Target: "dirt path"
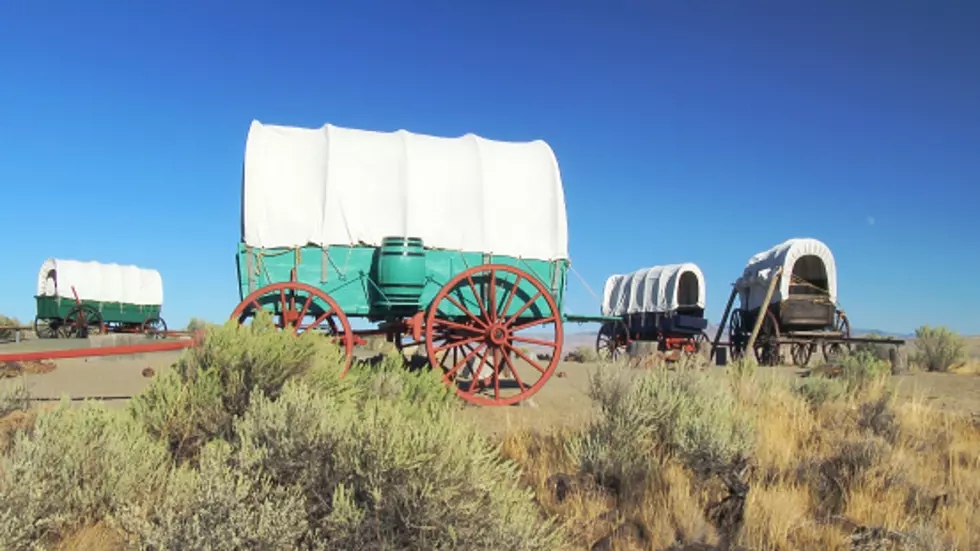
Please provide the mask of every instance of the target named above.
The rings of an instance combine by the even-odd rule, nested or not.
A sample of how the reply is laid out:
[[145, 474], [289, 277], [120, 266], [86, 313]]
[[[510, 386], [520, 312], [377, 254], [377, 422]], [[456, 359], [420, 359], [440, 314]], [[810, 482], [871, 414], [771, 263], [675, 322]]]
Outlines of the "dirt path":
[[[0, 380], [0, 387], [25, 382], [34, 397], [44, 401], [57, 401], [63, 394], [72, 398], [121, 397], [131, 396], [141, 391], [150, 382], [144, 371], [147, 367], [154, 372], [164, 372], [179, 356], [180, 352], [162, 352], [140, 356], [69, 359], [56, 361], [56, 370], [42, 374], [32, 374]], [[591, 417], [594, 410], [588, 395], [589, 376], [596, 370], [598, 364], [560, 363], [555, 374], [527, 405], [507, 407], [466, 407], [460, 415], [475, 422], [488, 433], [500, 433], [519, 428], [542, 429], [564, 425], [575, 425]], [[893, 377], [900, 398], [919, 400], [928, 405], [950, 411], [980, 414], [980, 376], [972, 375], [933, 373], [912, 373]], [[795, 368], [760, 368], [759, 374], [770, 372], [787, 377], [798, 376]], [[106, 402], [112, 407], [122, 407], [126, 400], [117, 399]], [[720, 376], [723, 368], [711, 367]]]

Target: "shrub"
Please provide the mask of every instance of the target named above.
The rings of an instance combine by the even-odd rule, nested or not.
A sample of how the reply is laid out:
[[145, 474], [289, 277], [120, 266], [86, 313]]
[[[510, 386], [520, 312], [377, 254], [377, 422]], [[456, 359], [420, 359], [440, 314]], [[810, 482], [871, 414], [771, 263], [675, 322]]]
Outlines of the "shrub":
[[[878, 360], [891, 361], [890, 350], [895, 346], [893, 345], [882, 344], [871, 342], [859, 342], [854, 347], [854, 352], [856, 353], [867, 352]], [[886, 337], [873, 333], [865, 337], [871, 339], [884, 339]]]
[[180, 467], [172, 473], [157, 503], [133, 503], [122, 507], [112, 523], [142, 547], [156, 549], [211, 549], [232, 551], [239, 549], [294, 549], [308, 529], [301, 490], [296, 487], [283, 487], [252, 471], [240, 469], [237, 463], [242, 461], [241, 453], [236, 454], [230, 444], [220, 439], [206, 445], [201, 451], [199, 468]]
[[27, 410], [30, 405], [31, 395], [25, 384], [21, 384], [15, 387], [0, 388], [0, 418], [4, 417], [15, 411]]
[[[406, 399], [368, 399], [350, 402], [325, 396], [302, 381], [290, 382], [276, 402], [257, 394], [245, 416], [236, 425], [236, 439], [240, 441], [243, 456], [255, 460], [241, 461], [238, 467], [269, 475], [283, 485], [297, 485], [305, 491], [311, 538], [324, 548], [397, 549], [492, 548], [554, 549], [560, 535], [550, 523], [540, 517], [532, 493], [520, 485], [517, 466], [501, 459], [498, 450], [472, 426], [452, 418], [444, 408], [421, 408]], [[419, 376], [403, 373], [402, 378], [410, 379]]]
[[956, 333], [943, 326], [933, 328], [927, 324], [916, 329], [916, 352], [914, 356], [915, 362], [929, 371], [947, 371], [965, 359], [965, 344], [962, 338]]
[[846, 395], [847, 391], [847, 387], [841, 381], [818, 376], [813, 376], [803, 380], [794, 387], [794, 391], [804, 399], [810, 405], [815, 408], [840, 399]]
[[166, 449], [149, 438], [138, 423], [99, 404], [86, 404], [80, 408], [70, 408], [65, 401], [58, 408], [38, 415], [32, 430], [16, 433], [10, 453], [0, 459], [0, 549], [25, 549], [45, 541], [54, 541], [80, 526], [98, 521], [118, 510], [121, 504], [142, 499], [159, 487], [166, 473]]
[[156, 377], [149, 387], [129, 404], [131, 413], [143, 422], [149, 432], [167, 442], [174, 457], [180, 460], [192, 458], [205, 443], [214, 438], [226, 438], [231, 434], [232, 420], [247, 409], [251, 392], [256, 389], [271, 397], [276, 397], [286, 380], [321, 366], [334, 369], [335, 376], [339, 378], [340, 353], [337, 347], [319, 335], [307, 331], [299, 336], [276, 330], [268, 315], [260, 315], [251, 326], [240, 326], [232, 322], [212, 328], [201, 345], [188, 350], [166, 375]]
[[841, 377], [848, 396], [855, 397], [883, 384], [891, 374], [891, 364], [887, 361], [877, 359], [869, 350], [845, 357], [841, 363]]
[[4, 340], [13, 338], [15, 331], [7, 328], [21, 326], [20, 321], [16, 318], [8, 317], [0, 314], [0, 339], [4, 339]]
[[573, 457], [577, 457], [582, 469], [595, 475], [600, 482], [623, 491], [644, 487], [656, 470], [655, 457], [676, 458], [685, 466], [704, 475], [726, 469], [749, 455], [754, 441], [753, 423], [739, 411], [736, 399], [724, 382], [694, 371], [646, 371], [631, 381], [620, 369], [609, 368], [595, 372], [591, 382], [590, 394], [599, 406], [602, 415], [580, 439], [573, 439], [569, 451]]
[[200, 318], [192, 317], [189, 321], [185, 329], [186, 331], [191, 332], [204, 331], [211, 327], [214, 327], [215, 325]]

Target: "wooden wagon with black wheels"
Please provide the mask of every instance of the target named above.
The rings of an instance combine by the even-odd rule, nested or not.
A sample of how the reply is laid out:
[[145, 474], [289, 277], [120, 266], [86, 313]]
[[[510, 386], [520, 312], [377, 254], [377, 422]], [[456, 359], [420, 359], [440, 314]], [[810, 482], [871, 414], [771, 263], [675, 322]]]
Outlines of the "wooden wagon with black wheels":
[[249, 323], [260, 309], [270, 313], [277, 327], [296, 334], [316, 330], [338, 346], [344, 359], [341, 376], [354, 366], [354, 347], [369, 335], [382, 335], [398, 347], [423, 350], [429, 364], [460, 397], [478, 405], [508, 405], [530, 398], [552, 376], [560, 359], [565, 321], [589, 322], [592, 318], [568, 316], [563, 310], [568, 260], [566, 211], [562, 184], [555, 155], [545, 141], [505, 142], [474, 136], [446, 138], [406, 132], [381, 132], [326, 126], [311, 129], [271, 125], [253, 121], [247, 138], [243, 174], [242, 236], [236, 256], [241, 301], [230, 316], [239, 323]]
[[682, 263], [641, 269], [625, 275], [614, 275], [608, 278], [604, 287], [601, 315], [615, 318], [601, 326], [596, 341], [596, 350], [601, 359], [615, 359], [626, 353], [632, 343], [656, 343], [656, 349], [669, 354], [675, 360], [682, 354], [696, 354], [705, 347], [708, 339], [705, 330], [708, 324], [704, 316], [705, 302], [705, 283], [703, 273], [695, 263]]
[[161, 315], [163, 296], [162, 279], [158, 271], [130, 265], [49, 258], [43, 263], [38, 276], [34, 330], [38, 338], [83, 338], [108, 332], [144, 333], [150, 336], [163, 336], [168, 329]]

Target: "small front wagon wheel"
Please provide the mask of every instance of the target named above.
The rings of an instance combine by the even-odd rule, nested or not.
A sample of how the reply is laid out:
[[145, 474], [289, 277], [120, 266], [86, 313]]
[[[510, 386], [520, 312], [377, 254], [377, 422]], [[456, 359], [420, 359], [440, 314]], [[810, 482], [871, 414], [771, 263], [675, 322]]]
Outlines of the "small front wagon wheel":
[[325, 292], [307, 284], [296, 282], [285, 282], [272, 284], [258, 289], [243, 300], [231, 315], [231, 319], [243, 325], [253, 319], [259, 310], [264, 310], [271, 314], [277, 328], [297, 334], [308, 331], [319, 331], [329, 336], [341, 349], [345, 362], [342, 368], [341, 377], [347, 374], [353, 360], [353, 334], [347, 316], [335, 301]]
[[163, 318], [156, 316], [149, 316], [142, 324], [141, 329], [143, 333], [152, 338], [162, 338], [166, 337], [167, 330], [167, 326]]
[[552, 295], [537, 278], [513, 266], [491, 264], [471, 268], [457, 275], [440, 290], [428, 307], [424, 325], [426, 349], [430, 364], [443, 371], [443, 379], [464, 399], [477, 405], [511, 405], [527, 399], [538, 391], [554, 372], [560, 360], [563, 341], [563, 330], [560, 312]]

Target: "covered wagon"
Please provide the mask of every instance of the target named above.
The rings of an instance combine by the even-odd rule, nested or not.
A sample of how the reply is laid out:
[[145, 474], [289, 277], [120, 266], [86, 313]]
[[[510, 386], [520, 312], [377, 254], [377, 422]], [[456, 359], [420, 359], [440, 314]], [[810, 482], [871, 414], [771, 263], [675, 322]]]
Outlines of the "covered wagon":
[[780, 344], [791, 344], [793, 360], [799, 365], [806, 365], [818, 344], [822, 344], [825, 357], [834, 358], [842, 352], [850, 335], [850, 326], [846, 314], [837, 306], [837, 276], [835, 259], [830, 249], [821, 241], [811, 238], [793, 238], [752, 256], [733, 287], [739, 302], [738, 308], [732, 310], [729, 322], [729, 334], [733, 356], [739, 357], [744, 354], [752, 331], [759, 316], [763, 316], [753, 348], [759, 364], [774, 365], [781, 361]]
[[682, 263], [644, 268], [628, 274], [610, 276], [605, 283], [601, 311], [602, 315], [617, 319], [603, 324], [597, 336], [596, 349], [601, 357], [616, 357], [624, 352], [631, 341], [644, 342], [657, 342], [660, 351], [682, 350], [696, 353], [707, 339], [704, 331], [707, 327], [707, 321], [704, 317], [705, 301], [705, 285], [703, 273], [697, 265], [692, 263]]
[[[427, 360], [462, 397], [477, 404], [510, 405], [535, 393], [555, 371], [563, 345], [564, 293], [568, 268], [566, 207], [558, 164], [550, 146], [544, 141], [504, 142], [471, 135], [449, 138], [400, 131], [384, 132], [344, 128], [328, 124], [318, 128], [300, 128], [252, 122], [247, 138], [243, 169], [242, 236], [236, 255], [241, 302], [231, 316], [240, 323], [250, 323], [260, 310], [268, 313], [278, 328], [298, 333], [318, 330], [338, 344], [345, 358], [344, 373], [352, 366], [354, 342], [366, 334], [384, 335], [397, 345], [423, 348]], [[355, 331], [350, 324], [357, 317], [377, 326]]]
[[38, 274], [34, 328], [39, 338], [82, 337], [106, 331], [139, 331], [156, 334], [166, 331], [166, 325], [161, 316], [163, 297], [162, 279], [158, 271], [135, 266], [49, 258], [42, 265]]

